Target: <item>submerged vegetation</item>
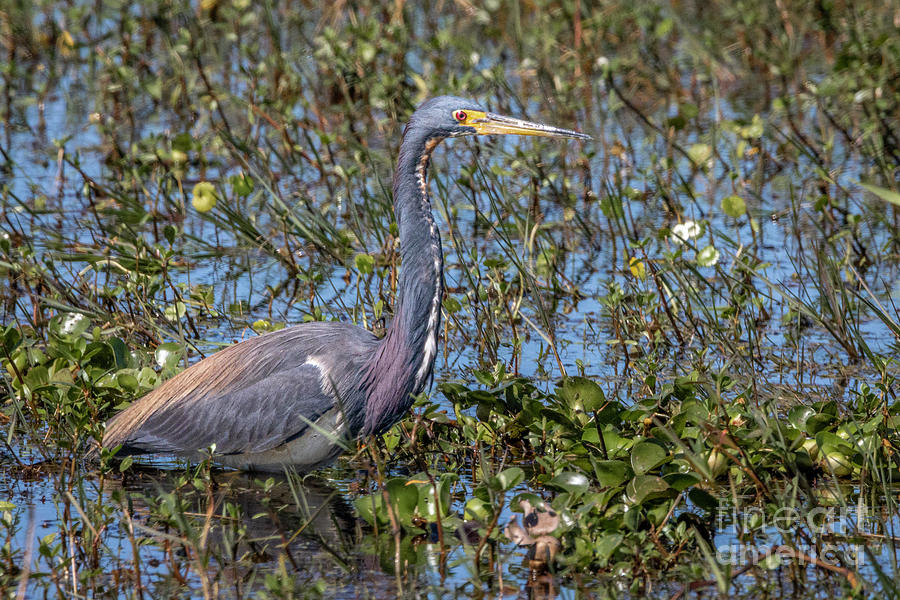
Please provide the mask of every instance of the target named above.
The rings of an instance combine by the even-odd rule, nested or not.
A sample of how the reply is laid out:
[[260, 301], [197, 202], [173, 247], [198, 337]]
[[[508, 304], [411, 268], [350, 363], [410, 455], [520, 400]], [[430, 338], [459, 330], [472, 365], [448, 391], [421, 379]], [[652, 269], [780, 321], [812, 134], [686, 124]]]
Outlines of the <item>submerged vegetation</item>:
[[[2, 135], [0, 139], [0, 364], [0, 597], [189, 597], [573, 596], [620, 597], [899, 595], [900, 405], [896, 402], [900, 316], [895, 304], [900, 243], [900, 12], [889, 3], [627, 2], [454, 2], [427, 8], [404, 2], [308, 3], [204, 0], [194, 5], [164, 2], [10, 2], [0, 5]], [[313, 476], [261, 477], [175, 461], [121, 460], [90, 452], [108, 417], [191, 363], [237, 340], [304, 321], [340, 319], [383, 333], [395, 303], [399, 257], [389, 184], [402, 125], [419, 101], [443, 93], [468, 95], [501, 112], [579, 129], [596, 138], [583, 146], [507, 138], [449, 141], [435, 155], [430, 189], [447, 256], [443, 340], [433, 386], [404, 421]]]

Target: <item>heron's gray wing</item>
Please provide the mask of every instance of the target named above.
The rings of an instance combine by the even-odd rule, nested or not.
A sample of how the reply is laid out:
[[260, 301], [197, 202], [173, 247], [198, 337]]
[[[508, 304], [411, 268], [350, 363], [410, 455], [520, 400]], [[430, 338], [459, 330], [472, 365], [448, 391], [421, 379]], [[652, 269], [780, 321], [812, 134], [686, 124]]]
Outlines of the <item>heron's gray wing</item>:
[[276, 447], [302, 434], [314, 422], [337, 405], [333, 391], [318, 367], [312, 364], [305, 364], [232, 392], [169, 405], [149, 415], [140, 426], [121, 441], [124, 453], [189, 453], [205, 449], [214, 444], [216, 454], [233, 454], [262, 452]]
[[[123, 453], [164, 452], [170, 453], [191, 452], [216, 443], [219, 452], [237, 453], [269, 445], [278, 440], [287, 440], [305, 430], [308, 424], [304, 418], [313, 421], [334, 405], [337, 397], [352, 395], [356, 388], [354, 378], [378, 341], [370, 332], [348, 324], [332, 322], [304, 324], [249, 339], [214, 354], [188, 368], [138, 400], [107, 423], [102, 445], [109, 448], [123, 445]], [[350, 433], [358, 430], [360, 402], [350, 402]], [[323, 374], [327, 374], [329, 385], [323, 387]]]

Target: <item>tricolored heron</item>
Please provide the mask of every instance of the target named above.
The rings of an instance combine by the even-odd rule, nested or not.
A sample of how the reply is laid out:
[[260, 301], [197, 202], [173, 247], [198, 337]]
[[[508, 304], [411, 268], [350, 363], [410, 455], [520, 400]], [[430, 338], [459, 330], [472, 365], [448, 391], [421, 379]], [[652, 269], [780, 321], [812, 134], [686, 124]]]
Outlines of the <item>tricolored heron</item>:
[[328, 463], [340, 454], [342, 442], [385, 431], [407, 412], [416, 396], [429, 384], [436, 355], [443, 288], [443, 256], [439, 232], [432, 214], [425, 176], [433, 149], [446, 138], [480, 134], [511, 134], [582, 139], [592, 138], [577, 132], [493, 114], [468, 99], [443, 95], [426, 101], [414, 112], [404, 131], [393, 182], [394, 213], [399, 227], [401, 258], [397, 306], [385, 336], [381, 340], [368, 331], [349, 324], [333, 322], [307, 323], [248, 339], [203, 359], [141, 398], [109, 421], [102, 443], [107, 448], [121, 447], [118, 455], [161, 453], [180, 455], [197, 460], [209, 455], [204, 451], [214, 445], [212, 459], [225, 465], [252, 470], [282, 470], [286, 465], [305, 472]]

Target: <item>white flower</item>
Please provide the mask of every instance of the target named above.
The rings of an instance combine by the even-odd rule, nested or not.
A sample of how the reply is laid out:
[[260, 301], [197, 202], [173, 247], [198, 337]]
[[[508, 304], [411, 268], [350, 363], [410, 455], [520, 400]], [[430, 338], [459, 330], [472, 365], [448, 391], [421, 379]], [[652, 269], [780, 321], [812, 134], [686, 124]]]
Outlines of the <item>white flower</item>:
[[701, 226], [693, 221], [689, 220], [682, 223], [677, 224], [672, 228], [670, 238], [673, 243], [682, 244], [694, 238], [698, 237], [701, 233]]

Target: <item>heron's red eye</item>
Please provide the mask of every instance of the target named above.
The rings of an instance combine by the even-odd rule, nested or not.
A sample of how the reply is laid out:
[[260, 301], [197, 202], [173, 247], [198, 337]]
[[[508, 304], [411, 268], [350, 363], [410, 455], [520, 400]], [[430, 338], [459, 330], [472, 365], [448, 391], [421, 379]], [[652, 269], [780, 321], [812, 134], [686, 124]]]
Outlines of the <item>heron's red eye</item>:
[[461, 110], [457, 110], [454, 114], [454, 118], [458, 121], [460, 122], [464, 122], [467, 118], [467, 114], [465, 111]]

